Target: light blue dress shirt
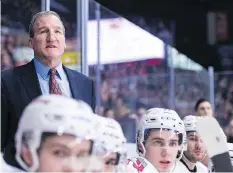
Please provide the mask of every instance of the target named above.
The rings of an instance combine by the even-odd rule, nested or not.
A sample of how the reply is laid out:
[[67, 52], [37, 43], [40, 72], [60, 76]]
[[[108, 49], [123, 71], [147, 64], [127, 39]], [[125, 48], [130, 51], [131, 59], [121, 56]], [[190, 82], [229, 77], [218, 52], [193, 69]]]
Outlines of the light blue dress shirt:
[[[50, 79], [49, 73], [50, 67], [45, 65], [39, 61], [35, 58], [33, 59], [36, 71], [40, 86], [41, 90], [43, 95], [48, 95], [49, 93], [49, 77]], [[59, 65], [54, 68], [58, 71], [57, 72], [55, 78], [64, 96], [71, 97], [71, 93], [68, 79], [66, 74], [62, 66], [62, 63], [59, 64]]]

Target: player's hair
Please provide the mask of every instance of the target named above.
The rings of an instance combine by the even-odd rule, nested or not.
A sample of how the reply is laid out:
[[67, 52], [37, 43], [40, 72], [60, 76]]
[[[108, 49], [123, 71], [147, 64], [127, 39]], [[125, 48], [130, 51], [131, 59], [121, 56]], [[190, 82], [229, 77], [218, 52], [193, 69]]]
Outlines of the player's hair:
[[200, 98], [196, 103], [194, 109], [196, 111], [197, 111], [200, 104], [204, 102], [210, 102], [208, 100], [204, 98]]
[[63, 27], [63, 31], [65, 35], [65, 28], [63, 23], [60, 17], [56, 12], [52, 11], [41, 11], [43, 12], [39, 12], [34, 15], [33, 16], [29, 26], [29, 34], [30, 38], [33, 38], [34, 36], [34, 25], [37, 19], [42, 16], [53, 15], [55, 16], [60, 20]]

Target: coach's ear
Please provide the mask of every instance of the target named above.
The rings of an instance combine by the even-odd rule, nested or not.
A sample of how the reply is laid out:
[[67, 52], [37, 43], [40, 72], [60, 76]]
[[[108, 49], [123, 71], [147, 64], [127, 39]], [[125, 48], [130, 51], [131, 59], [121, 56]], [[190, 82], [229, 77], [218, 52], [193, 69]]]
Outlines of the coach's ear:
[[31, 167], [33, 163], [32, 155], [27, 146], [23, 145], [22, 146], [22, 151], [21, 156], [25, 163], [28, 167]]
[[29, 47], [33, 49], [33, 42], [32, 38], [29, 38]]

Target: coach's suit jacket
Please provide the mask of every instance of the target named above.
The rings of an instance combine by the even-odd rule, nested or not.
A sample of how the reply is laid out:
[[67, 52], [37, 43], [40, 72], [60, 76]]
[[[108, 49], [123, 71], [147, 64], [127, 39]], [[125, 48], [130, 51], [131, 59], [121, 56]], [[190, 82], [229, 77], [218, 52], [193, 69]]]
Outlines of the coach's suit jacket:
[[[15, 146], [14, 138], [17, 128], [19, 120], [24, 109], [32, 100], [42, 94], [33, 61], [28, 63], [28, 64], [5, 71], [1, 72], [1, 151], [4, 152], [4, 158], [7, 163], [20, 168], [15, 159]], [[65, 72], [67, 76], [70, 86], [71, 93], [73, 98], [83, 100], [91, 106], [94, 112], [95, 104], [95, 95], [94, 84], [92, 80], [82, 74], [63, 66]]]

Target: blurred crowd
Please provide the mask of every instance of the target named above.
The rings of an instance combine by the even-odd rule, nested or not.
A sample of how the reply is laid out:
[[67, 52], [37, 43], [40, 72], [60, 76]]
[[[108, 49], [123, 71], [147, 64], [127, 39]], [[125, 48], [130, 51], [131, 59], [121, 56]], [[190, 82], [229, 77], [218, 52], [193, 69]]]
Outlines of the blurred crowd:
[[[104, 116], [114, 118], [120, 122], [122, 122], [123, 129], [126, 133], [130, 133], [127, 137], [129, 141], [134, 142], [134, 137], [129, 131], [134, 131], [135, 124], [145, 112], [148, 108], [156, 106], [157, 107], [169, 107], [169, 85], [170, 87], [169, 77], [165, 67], [162, 63], [156, 65], [147, 61], [143, 61], [135, 63], [137, 62], [102, 66], [101, 75], [101, 84], [100, 93], [101, 101], [100, 114]], [[209, 98], [209, 92], [210, 88], [209, 83], [208, 73], [204, 71], [197, 72], [184, 70], [175, 69], [175, 109], [182, 118], [187, 115], [194, 114], [194, 106], [198, 99], [203, 98]], [[219, 122], [224, 129], [227, 135], [231, 133], [233, 134], [233, 118], [233, 71], [226, 74], [216, 73], [215, 76], [215, 108], [214, 115], [219, 121]], [[95, 69], [93, 66], [90, 70], [90, 75], [95, 81]]]
[[14, 35], [2, 35], [1, 54], [1, 71], [6, 70], [13, 67], [22, 65], [30, 61], [33, 57], [34, 56], [33, 51], [28, 45], [28, 39], [26, 39], [24, 38], [28, 36], [27, 35], [18, 37]]
[[219, 73], [215, 75], [215, 113], [218, 118], [220, 124], [224, 127], [225, 133], [229, 136], [232, 143], [233, 143], [233, 74], [232, 72], [226, 73]]

